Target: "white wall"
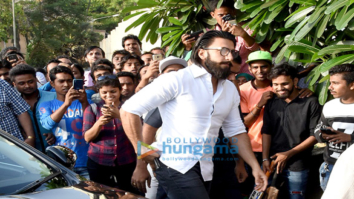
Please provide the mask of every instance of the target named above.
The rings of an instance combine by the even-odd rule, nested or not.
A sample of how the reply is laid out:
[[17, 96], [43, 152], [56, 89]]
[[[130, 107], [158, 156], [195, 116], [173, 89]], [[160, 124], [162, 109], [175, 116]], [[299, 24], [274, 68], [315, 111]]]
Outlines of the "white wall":
[[[110, 32], [108, 37], [100, 42], [100, 47], [105, 51], [106, 57], [110, 60], [111, 60], [112, 54], [115, 50], [119, 50], [123, 49], [122, 44], [122, 38], [127, 35], [129, 34], [133, 34], [137, 36], [139, 35], [142, 25], [139, 26], [135, 28], [130, 29], [128, 32], [124, 32], [126, 28], [140, 17], [140, 15], [134, 17], [129, 19], [128, 21], [124, 21], [118, 24], [118, 25], [115, 29]], [[152, 48], [161, 46], [161, 41], [160, 37], [155, 44], [151, 44], [150, 42], [146, 42], [145, 39], [141, 40], [142, 44], [142, 51], [150, 51]]]

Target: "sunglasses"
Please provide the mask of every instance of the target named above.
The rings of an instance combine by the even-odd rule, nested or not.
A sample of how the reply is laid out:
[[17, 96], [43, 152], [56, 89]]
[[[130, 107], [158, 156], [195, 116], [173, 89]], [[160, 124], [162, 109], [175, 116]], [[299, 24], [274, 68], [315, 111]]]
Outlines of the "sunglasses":
[[116, 75], [103, 75], [105, 76], [101, 76], [97, 78], [97, 81], [101, 81], [105, 79], [118, 79]]

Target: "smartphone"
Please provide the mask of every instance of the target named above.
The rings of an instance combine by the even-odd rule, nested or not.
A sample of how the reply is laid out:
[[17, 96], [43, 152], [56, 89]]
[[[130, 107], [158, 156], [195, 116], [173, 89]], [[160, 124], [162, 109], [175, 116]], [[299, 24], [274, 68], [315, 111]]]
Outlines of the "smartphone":
[[320, 129], [322, 133], [329, 134], [336, 134], [334, 132], [329, 129], [325, 126], [322, 126]]
[[152, 55], [152, 60], [157, 61], [159, 61], [163, 59], [163, 55], [161, 54], [156, 54]]
[[18, 60], [18, 58], [16, 54], [11, 54], [7, 56], [8, 61], [11, 62], [17, 62]]
[[83, 89], [84, 81], [81, 79], [74, 79], [73, 82], [73, 88], [76, 90]]
[[237, 25], [236, 18], [233, 17], [229, 14], [226, 15], [221, 18], [225, 21], [227, 21], [232, 25]]
[[195, 38], [193, 39], [196, 40], [198, 39], [200, 34], [203, 33], [203, 30], [199, 30], [199, 31], [194, 32], [190, 34], [190, 35], [187, 39]]

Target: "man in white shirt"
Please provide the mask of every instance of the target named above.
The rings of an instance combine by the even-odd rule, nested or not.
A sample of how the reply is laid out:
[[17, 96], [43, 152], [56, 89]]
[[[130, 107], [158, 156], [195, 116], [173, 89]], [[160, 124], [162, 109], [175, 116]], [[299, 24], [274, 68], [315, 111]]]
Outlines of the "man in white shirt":
[[230, 81], [226, 81], [231, 66], [232, 52], [235, 47], [235, 37], [229, 33], [215, 30], [206, 33], [198, 40], [193, 50], [192, 60], [194, 64], [187, 68], [174, 73], [165, 74], [126, 101], [121, 110], [121, 117], [124, 130], [138, 153], [138, 141], [142, 141], [142, 128], [140, 116], [158, 106], [163, 122], [162, 131], [155, 146], [161, 151], [161, 156], [155, 159], [153, 155], [144, 157], [143, 160], [151, 165], [159, 182], [170, 199], [179, 198], [209, 198], [208, 191], [213, 172], [213, 165], [212, 158], [214, 153], [213, 149], [217, 140], [220, 127], [222, 127], [226, 140], [230, 144], [230, 148], [225, 153], [238, 153], [253, 168], [257, 190], [265, 190], [267, 183], [267, 178], [260, 168], [251, 149], [250, 142], [238, 110], [240, 99], [239, 95], [235, 87]]

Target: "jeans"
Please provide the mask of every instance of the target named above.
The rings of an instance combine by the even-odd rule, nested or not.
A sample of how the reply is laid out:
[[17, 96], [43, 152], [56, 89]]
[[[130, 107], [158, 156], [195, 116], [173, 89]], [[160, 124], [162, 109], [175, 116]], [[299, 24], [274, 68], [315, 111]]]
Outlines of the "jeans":
[[[163, 189], [166, 193], [169, 199], [209, 199], [209, 194], [208, 194], [210, 187], [210, 182], [204, 182], [204, 181], [201, 175], [200, 165], [199, 162], [194, 166], [190, 170], [184, 174], [180, 173], [180, 172], [168, 167], [158, 160], [160, 163], [160, 167], [155, 171], [159, 184]], [[157, 195], [159, 196], [159, 189]]]
[[319, 175], [320, 179], [320, 185], [323, 191], [325, 191], [328, 181], [332, 171], [334, 165], [326, 163], [327, 162], [323, 162], [320, 167], [319, 171], [320, 177]]
[[[307, 170], [299, 171], [295, 171], [285, 170], [284, 169], [282, 173], [278, 174], [278, 178], [277, 181], [284, 181], [285, 183], [286, 192], [287, 192], [285, 197], [287, 197], [291, 199], [303, 199], [305, 198], [305, 194], [308, 178], [309, 172], [308, 168]], [[270, 176], [268, 183], [271, 185], [272, 177], [274, 176]]]
[[77, 167], [79, 168], [74, 168], [73, 171], [79, 175], [85, 178], [87, 179], [85, 180], [90, 180], [89, 174], [87, 168], [85, 167]]

